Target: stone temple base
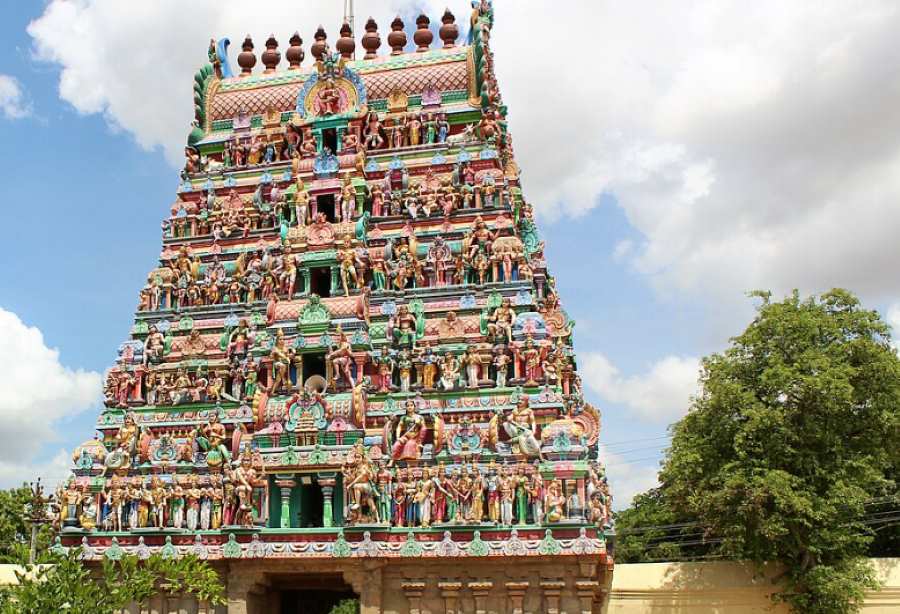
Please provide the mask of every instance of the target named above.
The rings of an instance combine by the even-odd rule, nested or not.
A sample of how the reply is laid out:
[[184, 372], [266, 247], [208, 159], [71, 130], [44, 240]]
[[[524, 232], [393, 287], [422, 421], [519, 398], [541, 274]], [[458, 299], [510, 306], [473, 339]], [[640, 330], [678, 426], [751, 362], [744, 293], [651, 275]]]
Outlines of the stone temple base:
[[414, 559], [401, 561], [376, 559], [339, 561], [314, 560], [266, 561], [236, 561], [227, 563], [228, 614], [292, 614], [309, 611], [313, 606], [306, 596], [313, 600], [327, 585], [338, 590], [346, 587], [359, 597], [362, 614], [461, 614], [465, 613], [492, 614], [561, 613], [572, 614], [591, 614], [599, 611], [606, 591], [607, 571], [605, 556], [590, 555], [579, 557], [549, 557], [543, 560], [532, 557], [520, 561], [510, 556], [501, 560], [465, 561]]

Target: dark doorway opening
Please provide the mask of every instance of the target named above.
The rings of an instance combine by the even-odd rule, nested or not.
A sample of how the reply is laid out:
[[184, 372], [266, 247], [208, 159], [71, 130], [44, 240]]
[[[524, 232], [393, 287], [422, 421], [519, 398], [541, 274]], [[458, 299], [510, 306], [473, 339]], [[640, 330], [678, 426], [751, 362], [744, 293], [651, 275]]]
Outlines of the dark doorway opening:
[[310, 292], [324, 298], [331, 296], [331, 287], [332, 277], [330, 267], [316, 267], [310, 269]]
[[333, 607], [345, 600], [353, 600], [357, 602], [356, 612], [359, 612], [358, 597], [349, 585], [344, 581], [342, 576], [335, 574], [324, 574], [299, 578], [295, 581], [284, 582], [285, 588], [281, 592], [281, 614], [329, 614]]
[[302, 528], [318, 528], [324, 526], [324, 502], [322, 488], [317, 482], [313, 481], [307, 484], [301, 484], [301, 513], [300, 520]]
[[326, 365], [324, 352], [310, 353], [303, 354], [303, 365], [302, 382], [304, 386], [310, 377], [316, 375], [326, 378]]
[[336, 129], [332, 128], [330, 129], [326, 129], [322, 131], [322, 139], [323, 147], [329, 148], [332, 153], [337, 152], [337, 138]]
[[335, 194], [322, 194], [316, 197], [317, 207], [317, 212], [324, 214], [329, 222], [336, 222], [335, 199]]

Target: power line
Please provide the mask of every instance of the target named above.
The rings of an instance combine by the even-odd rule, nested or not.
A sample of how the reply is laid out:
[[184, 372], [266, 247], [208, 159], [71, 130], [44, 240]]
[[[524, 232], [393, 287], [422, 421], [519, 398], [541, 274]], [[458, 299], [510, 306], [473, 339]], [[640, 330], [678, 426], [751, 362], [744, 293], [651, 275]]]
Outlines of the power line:
[[653, 441], [663, 439], [671, 439], [671, 435], [665, 435], [653, 437], [635, 439], [618, 441], [619, 442], [611, 442], [607, 443], [601, 442], [599, 444], [605, 448], [615, 447], [621, 445], [644, 442], [649, 441]]

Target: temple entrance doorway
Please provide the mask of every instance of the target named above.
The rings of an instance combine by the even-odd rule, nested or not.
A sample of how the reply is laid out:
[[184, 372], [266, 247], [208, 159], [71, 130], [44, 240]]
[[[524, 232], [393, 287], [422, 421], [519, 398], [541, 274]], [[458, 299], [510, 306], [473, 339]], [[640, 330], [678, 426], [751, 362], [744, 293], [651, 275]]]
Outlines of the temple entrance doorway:
[[357, 600], [358, 596], [344, 580], [342, 576], [334, 574], [304, 576], [279, 583], [282, 587], [281, 592], [281, 614], [329, 614], [335, 606], [348, 599]]
[[324, 509], [323, 492], [321, 487], [317, 482], [313, 481], [309, 478], [302, 478], [300, 487], [301, 491], [300, 527], [305, 528], [316, 528], [324, 526]]

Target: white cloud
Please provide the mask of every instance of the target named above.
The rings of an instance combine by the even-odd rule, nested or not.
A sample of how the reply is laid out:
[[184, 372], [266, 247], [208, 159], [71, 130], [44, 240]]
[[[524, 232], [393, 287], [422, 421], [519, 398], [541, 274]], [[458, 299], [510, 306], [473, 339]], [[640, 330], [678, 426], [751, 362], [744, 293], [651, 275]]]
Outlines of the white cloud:
[[98, 404], [101, 391], [101, 377], [99, 373], [68, 369], [60, 363], [58, 351], [47, 347], [39, 328], [26, 326], [15, 314], [0, 308], [0, 337], [4, 341], [0, 348], [0, 388], [3, 392], [3, 400], [0, 404], [0, 487], [20, 482], [52, 468], [55, 473], [59, 473], [59, 455], [48, 464], [34, 463], [44, 444], [57, 438], [56, 428], [60, 420], [77, 414]]
[[7, 119], [18, 119], [26, 117], [30, 114], [30, 110], [19, 82], [14, 77], [0, 73], [0, 114]]
[[[342, 21], [342, 3], [326, 0], [299, 3], [294, 0], [270, 0], [262, 11], [259, 6], [239, 0], [160, 0], [149, 3], [124, 3], [117, 0], [51, 0], [42, 15], [28, 26], [37, 59], [60, 65], [59, 96], [84, 114], [102, 113], [112, 128], [129, 132], [146, 149], [162, 148], [171, 163], [180, 166], [184, 144], [193, 118], [192, 77], [207, 60], [208, 39], [226, 37], [231, 39], [232, 66], [236, 68], [235, 58], [245, 34], [251, 33], [258, 60], [256, 72], [262, 68], [259, 58], [268, 34], [275, 33], [283, 55], [292, 32], [299, 30], [307, 53], [303, 65], [310, 66], [309, 47], [318, 24], [323, 24], [333, 47]], [[411, 0], [387, 0], [366, 6], [377, 20], [382, 39], [381, 53], [389, 52], [386, 41], [392, 18], [402, 10], [408, 15], [416, 3]], [[458, 22], [462, 26], [469, 15], [464, 3], [459, 3]], [[357, 51], [362, 26], [369, 13], [357, 15]], [[444, 5], [438, 13], [432, 12], [431, 19], [439, 21]], [[282, 57], [281, 70], [288, 64]]]
[[[611, 194], [642, 238], [623, 257], [663, 292], [714, 299], [718, 317], [740, 322], [748, 309], [742, 292], [755, 288], [819, 290], [841, 284], [874, 301], [900, 291], [900, 278], [890, 274], [899, 255], [900, 206], [900, 54], [895, 53], [900, 5], [884, 0], [858, 5], [706, 0], [690, 4], [643, 4], [573, 0], [560, 10], [558, 3], [496, 1], [494, 39], [496, 64], [528, 195], [544, 217], [577, 216], [598, 205], [600, 194]], [[38, 58], [61, 65], [60, 95], [82, 113], [103, 113], [111, 124], [132, 133], [143, 147], [164, 149], [173, 163], [178, 161], [191, 116], [190, 78], [204, 60], [208, 37], [228, 35], [235, 44], [249, 31], [259, 48], [273, 28], [284, 50], [289, 34], [298, 27], [308, 48], [314, 28], [323, 22], [334, 42], [340, 19], [340, 2], [270, 2], [265, 10], [238, 0], [182, 2], [124, 3], [113, 0], [53, 0], [29, 29]], [[385, 38], [390, 17], [401, 8], [423, 8], [435, 21], [447, 0], [367, 2]], [[467, 20], [469, 2], [449, 2], [462, 25]]]
[[609, 481], [613, 486], [613, 508], [618, 511], [630, 506], [635, 495], [642, 493], [658, 485], [658, 464], [651, 462], [630, 462], [623, 455], [608, 451], [606, 447], [600, 444], [600, 460], [604, 464]]
[[616, 262], [622, 262], [626, 260], [634, 248], [634, 244], [632, 240], [628, 239], [624, 239], [617, 242], [613, 250], [612, 258]]
[[26, 482], [30, 482], [40, 477], [47, 493], [53, 492], [58, 484], [64, 482], [71, 473], [73, 464], [71, 451], [61, 449], [47, 461], [33, 462], [0, 461], [0, 488], [7, 488], [16, 487]]
[[668, 425], [687, 413], [691, 396], [698, 391], [699, 361], [695, 357], [667, 356], [649, 366], [644, 374], [626, 376], [603, 354], [596, 352], [586, 352], [579, 355], [579, 370], [586, 385], [606, 401], [626, 407], [640, 418], [648, 422]]

